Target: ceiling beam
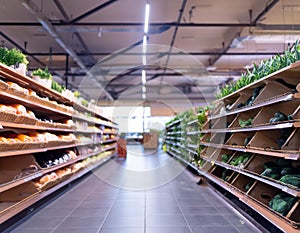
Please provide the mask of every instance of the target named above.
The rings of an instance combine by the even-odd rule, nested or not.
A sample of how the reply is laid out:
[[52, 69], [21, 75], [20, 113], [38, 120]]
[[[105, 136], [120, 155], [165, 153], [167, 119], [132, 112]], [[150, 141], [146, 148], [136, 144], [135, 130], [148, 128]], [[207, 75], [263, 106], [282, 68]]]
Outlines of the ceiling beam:
[[[170, 52], [149, 52], [145, 54], [148, 56], [153, 56], [158, 55], [162, 56], [170, 54], [172, 56], [191, 56], [189, 55], [198, 56], [219, 55], [241, 56], [246, 55], [250, 55], [257, 56], [262, 55], [260, 56], [269, 55], [280, 54], [284, 53], [282, 51], [258, 52], [229, 52], [225, 53], [221, 51], [213, 51], [209, 52], [188, 52], [184, 53], [178, 52], [168, 53]], [[92, 55], [97, 56], [107, 56], [112, 54], [115, 52], [91, 52]], [[128, 56], [139, 56], [144, 55], [144, 53], [134, 52], [128, 52], [121, 55]], [[27, 55], [32, 56], [49, 56], [49, 53], [39, 53], [41, 52], [34, 53], [30, 53], [26, 52]], [[68, 53], [54, 52], [53, 51], [52, 56], [64, 56]], [[87, 54], [83, 53], [77, 53], [77, 56], [87, 56]]]
[[83, 19], [99, 11], [100, 10], [105, 8], [114, 3], [118, 1], [119, 0], [110, 0], [94, 8], [79, 16], [69, 22], [70, 24], [74, 24], [74, 23]]
[[[56, 41], [73, 59], [78, 65], [81, 69], [87, 72], [87, 74], [89, 73], [85, 65], [77, 55], [73, 48], [63, 41], [63, 40], [56, 31], [55, 27], [51, 24], [47, 18], [38, 10], [37, 6], [33, 4], [31, 0], [20, 0], [25, 8], [33, 15], [48, 32]], [[114, 100], [112, 96], [105, 89], [99, 82], [98, 84], [100, 89], [101, 87], [109, 100]]]
[[[159, 22], [155, 23], [149, 23], [149, 27], [155, 27], [159, 26], [160, 27], [164, 26], [175, 27], [254, 27], [257, 25], [254, 23], [223, 23], [225, 22], [219, 23], [187, 23], [167, 22]], [[51, 21], [52, 26], [80, 26], [84, 27], [91, 26], [111, 26], [130, 27], [134, 27], [139, 26], [143, 27], [145, 23], [135, 22], [89, 22], [75, 23], [56, 21]], [[39, 23], [33, 22], [0, 22], [0, 26], [41, 26]]]
[[[87, 65], [94, 65], [96, 62], [95, 58], [92, 56], [90, 51], [88, 47], [79, 33], [75, 30], [74, 35], [76, 36], [79, 42], [83, 48], [86, 53], [87, 56], [89, 56], [89, 64]], [[70, 18], [62, 5], [59, 0], [54, 0], [54, 2], [56, 6], [62, 15], [64, 19], [65, 22], [69, 22], [70, 20]]]

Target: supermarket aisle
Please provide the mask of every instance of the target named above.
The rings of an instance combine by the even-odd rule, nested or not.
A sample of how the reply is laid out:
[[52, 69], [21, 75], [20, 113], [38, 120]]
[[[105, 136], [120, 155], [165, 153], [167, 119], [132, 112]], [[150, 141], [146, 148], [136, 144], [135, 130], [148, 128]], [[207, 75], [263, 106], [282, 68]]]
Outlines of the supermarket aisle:
[[[224, 200], [214, 193], [211, 188], [204, 186], [198, 186], [193, 176], [188, 171], [184, 171], [170, 182], [157, 188], [145, 191], [131, 191], [115, 187], [100, 180], [94, 173], [52, 202], [42, 208], [18, 226], [7, 232], [20, 233], [66, 233], [70, 232], [75, 233], [79, 232], [92, 233], [166, 233], [170, 232], [176, 233], [224, 232], [228, 233], [235, 232], [248, 233], [260, 232], [243, 217], [229, 206]], [[147, 183], [156, 184], [153, 180], [165, 175], [168, 168], [163, 166], [167, 163], [173, 164], [173, 159], [162, 152], [140, 156], [141, 148], [133, 145], [129, 150], [127, 161], [117, 159], [109, 162], [104, 167], [97, 170], [110, 170], [112, 174], [122, 175], [126, 177], [118, 177], [125, 182], [132, 174], [122, 171], [121, 166], [135, 171], [148, 170], [161, 166], [165, 167], [164, 174], [156, 172], [155, 176], [149, 177], [150, 172], [141, 179]], [[116, 170], [111, 170], [114, 166]], [[111, 181], [115, 179], [113, 175]]]

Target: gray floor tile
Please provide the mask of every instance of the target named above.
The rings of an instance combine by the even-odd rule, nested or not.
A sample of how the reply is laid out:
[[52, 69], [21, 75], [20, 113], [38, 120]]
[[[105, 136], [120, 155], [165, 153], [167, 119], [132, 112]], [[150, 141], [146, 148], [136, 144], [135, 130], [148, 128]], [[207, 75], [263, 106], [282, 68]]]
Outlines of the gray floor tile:
[[98, 227], [96, 228], [91, 228], [85, 227], [83, 228], [58, 228], [52, 233], [97, 233], [99, 232], [99, 228]]
[[110, 209], [109, 207], [100, 207], [98, 208], [78, 208], [73, 211], [70, 216], [71, 217], [84, 217], [88, 216], [91, 217], [95, 217], [106, 216], [108, 213]]
[[156, 205], [148, 206], [146, 208], [146, 213], [147, 215], [160, 214], [181, 214], [180, 208], [174, 205], [175, 206], [168, 205], [170, 206], [164, 206], [163, 203], [160, 207], [160, 205]]
[[216, 226], [227, 225], [231, 225], [229, 221], [227, 221], [227, 219], [220, 215], [208, 215], [202, 214], [204, 215], [185, 215], [186, 218], [190, 226]]
[[35, 228], [28, 228], [21, 227], [17, 228], [13, 230], [8, 232], [8, 231], [3, 232], [5, 233], [51, 233], [53, 230], [53, 228], [39, 228], [33, 229]]
[[123, 216], [117, 217], [113, 216], [109, 216], [104, 223], [103, 227], [117, 227], [138, 228], [144, 227], [144, 216], [134, 216], [136, 217], [128, 216]]
[[217, 207], [218, 211], [223, 215], [236, 215], [237, 211], [231, 207], [229, 206], [221, 206]]
[[144, 228], [119, 228], [111, 227], [113, 228], [105, 227], [101, 229], [100, 233], [144, 233]]
[[172, 226], [166, 226], [168, 227], [162, 226], [158, 226], [160, 227], [147, 227], [146, 232], [147, 233], [191, 233], [191, 232], [188, 227]]
[[217, 233], [221, 232], [232, 233], [239, 233], [239, 232], [235, 227], [231, 226], [199, 226], [195, 227], [192, 227], [192, 233]]
[[204, 214], [209, 215], [213, 214], [216, 215], [220, 214], [217, 209], [213, 206], [206, 205], [198, 206], [200, 205], [196, 205], [194, 206], [181, 206], [181, 209], [184, 215], [200, 215]]
[[89, 199], [91, 200], [86, 200], [80, 203], [81, 204], [76, 207], [79, 208], [96, 208], [107, 207], [111, 207], [113, 202], [114, 201], [104, 201], [100, 199]]
[[179, 205], [182, 206], [199, 206], [203, 205], [205, 206], [210, 205], [212, 204], [204, 199], [199, 198], [198, 200], [198, 198], [196, 199], [180, 198], [181, 199], [177, 199]]
[[41, 217], [64, 217], [68, 215], [73, 212], [74, 207], [73, 209], [65, 208], [57, 208], [47, 207], [43, 209], [42, 209], [35, 214], [36, 216]]
[[115, 217], [122, 216], [144, 216], [145, 212], [145, 210], [144, 206], [131, 206], [130, 208], [126, 207], [114, 207], [110, 210], [109, 215], [112, 216], [117, 216]]
[[250, 223], [242, 216], [238, 214], [237, 216], [237, 214], [233, 214], [229, 215], [230, 214], [224, 214], [226, 215], [222, 215], [230, 222], [234, 225], [237, 226], [248, 224]]
[[146, 225], [147, 227], [158, 226], [185, 226], [187, 225], [182, 215], [148, 215], [146, 221]]
[[104, 216], [92, 217], [87, 216], [81, 217], [83, 216], [78, 217], [72, 216], [74, 217], [69, 217], [61, 223], [58, 227], [61, 228], [85, 228], [83, 227], [92, 228], [100, 227], [102, 224], [105, 218]]
[[60, 217], [51, 217], [51, 221], [49, 221], [49, 217], [45, 216], [33, 216], [33, 217], [29, 219], [21, 225], [21, 227], [28, 228], [53, 228], [57, 226], [63, 219]]

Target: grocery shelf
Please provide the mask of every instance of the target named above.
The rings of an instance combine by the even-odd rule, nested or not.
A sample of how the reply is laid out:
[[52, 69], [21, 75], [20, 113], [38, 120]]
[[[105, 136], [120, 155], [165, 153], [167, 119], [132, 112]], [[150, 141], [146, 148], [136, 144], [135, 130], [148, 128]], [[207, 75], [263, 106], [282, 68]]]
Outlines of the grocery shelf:
[[209, 120], [211, 120], [228, 116], [248, 111], [259, 108], [267, 106], [275, 103], [289, 101], [295, 99], [300, 98], [300, 95], [288, 93], [288, 94], [278, 97], [272, 98], [261, 103], [236, 109], [225, 113], [224, 114], [212, 115], [209, 118]]
[[169, 151], [168, 152], [169, 154], [182, 162], [188, 166], [192, 168], [196, 171], [200, 170], [194, 165], [181, 158], [182, 157], [178, 156], [175, 154]]
[[69, 178], [68, 179], [45, 191], [40, 191], [25, 199], [21, 201], [16, 203], [12, 203], [10, 206], [6, 206], [2, 209], [0, 203], [0, 223], [4, 222], [15, 215], [29, 207], [35, 203], [68, 184], [73, 181], [81, 177], [90, 171], [102, 165], [108, 161], [113, 157], [114, 157], [114, 153], [102, 159], [96, 164], [84, 169], [73, 175]]
[[17, 72], [9, 67], [1, 63], [0, 66], [0, 74], [4, 76], [4, 77], [25, 87], [31, 89], [38, 90], [38, 92], [43, 93], [44, 96], [50, 97], [61, 103], [74, 107], [81, 111], [90, 113], [99, 117], [104, 120], [111, 121], [111, 120], [105, 117], [86, 107], [68, 99], [55, 90], [50, 89], [46, 87], [34, 80]]
[[246, 152], [260, 154], [272, 156], [285, 158], [287, 159], [298, 160], [300, 157], [300, 152], [296, 153], [290, 153], [282, 151], [269, 151], [261, 149], [262, 150], [248, 148], [244, 148], [240, 147], [232, 146], [221, 144], [210, 143], [206, 142], [201, 142], [200, 140], [200, 145], [204, 146], [217, 148], [222, 149], [226, 149], [230, 150]]
[[300, 230], [295, 228], [289, 224], [283, 219], [278, 217], [278, 215], [271, 211], [267, 208], [250, 197], [241, 192], [234, 187], [226, 183], [222, 180], [209, 173], [205, 173], [201, 172], [199, 173], [202, 174], [207, 178], [235, 196], [236, 197], [241, 201], [254, 210], [264, 218], [269, 221], [280, 229], [285, 232], [292, 233], [296, 233]]
[[230, 133], [241, 132], [245, 132], [262, 130], [266, 130], [279, 129], [295, 127], [300, 127], [300, 122], [283, 122], [285, 123], [272, 124], [268, 124], [255, 126], [251, 127], [252, 126], [241, 128], [242, 127], [235, 128], [217, 129], [205, 129], [201, 130], [201, 133], [224, 133], [228, 132]]
[[198, 123], [198, 119], [191, 121], [187, 123], [187, 125], [191, 125], [197, 123]]
[[44, 175], [51, 172], [56, 170], [67, 166], [77, 162], [83, 160], [87, 158], [110, 150], [115, 148], [117, 146], [110, 146], [112, 147], [104, 148], [96, 152], [91, 153], [86, 155], [77, 155], [79, 156], [75, 159], [49, 168], [41, 168], [43, 169], [17, 180], [14, 180], [10, 182], [2, 184], [0, 184], [0, 193], [17, 186], [29, 181], [35, 179]]
[[239, 173], [252, 178], [256, 180], [258, 180], [262, 182], [277, 188], [296, 197], [300, 197], [300, 190], [295, 187], [294, 189], [287, 186], [281, 183], [272, 181], [267, 178], [261, 177], [263, 176], [255, 175], [253, 174], [245, 171], [241, 168], [228, 164], [203, 156], [201, 156], [201, 158], [207, 161], [230, 170], [235, 171]]
[[166, 126], [169, 128], [172, 126], [181, 122], [181, 120], [177, 120], [168, 125]]
[[199, 132], [201, 131], [190, 131], [192, 132], [187, 132], [186, 135], [198, 135], [203, 131]]
[[254, 86], [261, 82], [262, 82], [268, 79], [268, 81], [269, 81], [278, 76], [279, 75], [284, 76], [284, 72], [287, 71], [299, 71], [300, 63], [300, 61], [296, 61], [296, 62], [292, 64], [274, 72], [244, 87], [243, 87], [236, 91], [230, 94], [215, 101], [215, 103], [223, 101], [232, 97], [237, 96], [242, 92], [246, 90], [246, 89]]

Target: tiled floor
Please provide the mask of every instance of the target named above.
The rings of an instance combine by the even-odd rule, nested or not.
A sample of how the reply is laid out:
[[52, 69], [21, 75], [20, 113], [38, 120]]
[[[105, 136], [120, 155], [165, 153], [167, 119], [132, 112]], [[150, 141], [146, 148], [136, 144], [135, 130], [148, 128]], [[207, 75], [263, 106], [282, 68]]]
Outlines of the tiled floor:
[[[161, 152], [144, 155], [142, 149], [136, 145], [128, 148], [129, 152], [127, 160], [112, 160], [98, 170], [103, 171], [95, 174], [103, 176], [104, 170], [109, 176], [99, 178], [94, 174], [89, 176], [50, 203], [46, 205], [31, 216], [21, 222], [18, 226], [6, 231], [16, 233], [82, 233], [198, 233], [222, 232], [231, 233], [254, 233], [260, 231], [256, 228], [214, 192], [210, 187], [197, 185], [196, 180], [188, 171], [184, 171], [174, 178], [172, 171], [179, 167], [173, 169], [172, 166], [176, 166], [173, 159]], [[125, 188], [140, 189], [136, 191], [115, 187], [123, 184]], [[165, 184], [157, 188], [151, 188], [151, 184], [157, 187], [159, 183]], [[132, 179], [141, 185], [134, 187]], [[146, 186], [140, 181], [145, 181], [147, 190], [141, 190]], [[122, 171], [126, 168], [134, 174]], [[150, 172], [138, 173], [146, 170]]]

